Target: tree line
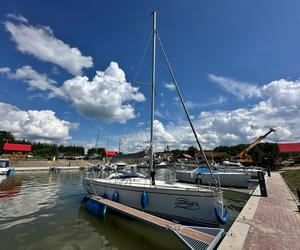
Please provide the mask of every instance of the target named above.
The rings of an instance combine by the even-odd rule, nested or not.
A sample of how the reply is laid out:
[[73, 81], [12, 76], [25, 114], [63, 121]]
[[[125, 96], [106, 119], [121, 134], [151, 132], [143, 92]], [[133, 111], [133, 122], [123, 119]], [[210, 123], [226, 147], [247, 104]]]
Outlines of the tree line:
[[[261, 143], [257, 145], [249, 151], [247, 155], [251, 156], [252, 160], [255, 162], [260, 162], [262, 161], [264, 157], [272, 158], [274, 160], [282, 156], [280, 152], [276, 143], [269, 143], [265, 142], [267, 143]], [[214, 159], [217, 161], [230, 160], [232, 159], [240, 153], [248, 146], [250, 145], [247, 144], [237, 144], [239, 145], [230, 146], [226, 146], [222, 145], [217, 147], [210, 151], [215, 152], [220, 152], [225, 153], [223, 157], [219, 159]], [[176, 159], [181, 158], [184, 154], [188, 154], [193, 157], [194, 157], [197, 152], [199, 152], [199, 151], [196, 147], [192, 146], [188, 147], [188, 149], [184, 150], [177, 149], [169, 151], [173, 154], [173, 158]]]
[[65, 156], [80, 156], [84, 155], [84, 147], [80, 146], [68, 145], [60, 145], [47, 143], [37, 142], [33, 142], [26, 140], [17, 140], [10, 132], [4, 131], [0, 131], [0, 148], [2, 152], [0, 153], [3, 153], [3, 147], [4, 143], [5, 143], [27, 144], [32, 146], [32, 150], [30, 154], [36, 157], [46, 158], [50, 156], [64, 155]]
[[[37, 142], [33, 142], [26, 140], [17, 140], [10, 132], [4, 131], [0, 131], [0, 148], [2, 151], [4, 142], [24, 144], [28, 144], [32, 146], [32, 150], [31, 155], [38, 157], [43, 157], [56, 156], [62, 154], [65, 156], [82, 156], [85, 154], [84, 147], [80, 146], [70, 145], [69, 146], [53, 144]], [[281, 156], [277, 144], [273, 143], [260, 143], [253, 148], [248, 154], [252, 157], [253, 161], [260, 162], [265, 155], [269, 155], [269, 157], [273, 157], [275, 159]], [[232, 146], [219, 146], [213, 149], [212, 152], [224, 152], [225, 156], [221, 160], [230, 159], [238, 154], [248, 146], [247, 144], [239, 144]], [[181, 158], [184, 153], [186, 153], [194, 157], [199, 150], [193, 146], [190, 146], [187, 150], [182, 150], [178, 149], [167, 151], [173, 154], [173, 158], [176, 159]], [[101, 157], [105, 156], [105, 148], [91, 148], [87, 150], [87, 155], [97, 155]]]

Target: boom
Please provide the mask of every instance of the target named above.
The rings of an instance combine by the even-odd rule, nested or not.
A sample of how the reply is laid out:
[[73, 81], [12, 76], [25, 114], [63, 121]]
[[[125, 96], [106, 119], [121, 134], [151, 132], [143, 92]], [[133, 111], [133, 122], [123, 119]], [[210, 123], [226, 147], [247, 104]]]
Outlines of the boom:
[[260, 136], [252, 143], [236, 156], [237, 159], [240, 160], [245, 160], [247, 159], [246, 154], [254, 147], [265, 138], [271, 133], [276, 131], [275, 129], [271, 128], [270, 129], [266, 134], [265, 134], [261, 136]]

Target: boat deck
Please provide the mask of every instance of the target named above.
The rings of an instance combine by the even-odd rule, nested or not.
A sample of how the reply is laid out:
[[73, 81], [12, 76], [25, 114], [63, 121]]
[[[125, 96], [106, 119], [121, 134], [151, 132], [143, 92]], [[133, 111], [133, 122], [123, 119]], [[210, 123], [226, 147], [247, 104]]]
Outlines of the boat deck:
[[190, 185], [186, 183], [173, 182], [169, 182], [158, 180], [155, 181], [155, 186], [150, 185], [152, 184], [150, 179], [141, 178], [137, 177], [133, 178], [126, 179], [128, 178], [120, 179], [111, 179], [93, 178], [89, 177], [86, 179], [89, 179], [93, 181], [101, 181], [102, 183], [113, 184], [117, 184], [125, 186], [147, 187], [151, 187], [155, 188], [166, 189], [179, 190], [177, 191], [184, 190], [188, 190], [198, 192], [209, 192], [207, 193], [217, 192], [217, 188], [210, 186], [211, 187], [206, 186]]
[[218, 228], [194, 227], [186, 226], [172, 222], [150, 214], [127, 206], [121, 204], [98, 196], [91, 195], [89, 198], [102, 204], [110, 208], [126, 215], [159, 227], [164, 229], [173, 231], [175, 233], [192, 249], [213, 249], [216, 245], [221, 239], [224, 233], [224, 229]]

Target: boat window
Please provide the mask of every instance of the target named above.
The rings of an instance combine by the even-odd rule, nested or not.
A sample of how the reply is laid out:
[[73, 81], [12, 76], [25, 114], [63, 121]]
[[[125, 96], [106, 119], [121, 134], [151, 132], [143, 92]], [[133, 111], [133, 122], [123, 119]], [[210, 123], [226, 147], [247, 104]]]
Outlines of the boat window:
[[0, 161], [0, 167], [4, 167], [2, 168], [7, 167], [8, 167], [8, 162], [6, 161]]

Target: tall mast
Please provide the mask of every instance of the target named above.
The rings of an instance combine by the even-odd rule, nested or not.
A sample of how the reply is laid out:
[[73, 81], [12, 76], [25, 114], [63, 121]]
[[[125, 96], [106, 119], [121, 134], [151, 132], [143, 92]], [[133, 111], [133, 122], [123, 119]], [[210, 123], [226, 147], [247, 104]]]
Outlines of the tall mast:
[[154, 157], [153, 146], [153, 133], [154, 127], [153, 129], [154, 115], [154, 109], [155, 105], [154, 104], [155, 90], [156, 70], [156, 11], [154, 11], [152, 12], [153, 20], [153, 40], [152, 59], [152, 90], [151, 109], [151, 124], [150, 143], [150, 173], [152, 180], [152, 185], [155, 185], [155, 172], [153, 166]]

